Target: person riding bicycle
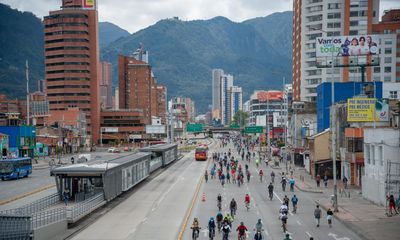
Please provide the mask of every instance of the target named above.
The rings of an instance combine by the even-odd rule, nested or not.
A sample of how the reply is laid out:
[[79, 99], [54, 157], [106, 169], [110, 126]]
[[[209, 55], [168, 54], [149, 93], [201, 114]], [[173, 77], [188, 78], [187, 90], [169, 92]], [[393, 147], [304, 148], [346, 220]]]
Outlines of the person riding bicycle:
[[288, 211], [287, 205], [283, 204], [282, 204], [279, 211], [280, 214], [284, 214], [287, 215]]
[[264, 174], [262, 169], [259, 170], [260, 181], [262, 182], [262, 179]]
[[[292, 240], [292, 238], [291, 238], [289, 233], [286, 233], [286, 234], [283, 240]], [[310, 237], [310, 239], [311, 239], [311, 238]]]
[[217, 203], [222, 203], [222, 198], [221, 194], [218, 194], [217, 199]]
[[256, 167], [258, 168], [260, 163], [260, 159], [258, 157], [256, 160]]
[[272, 199], [272, 198], [274, 187], [271, 181], [270, 184], [268, 186], [268, 192], [271, 199]]
[[285, 177], [283, 175], [282, 177], [281, 183], [282, 185], [282, 191], [285, 191], [287, 181]]
[[201, 228], [200, 226], [197, 218], [194, 218], [194, 220], [192, 224], [191, 229], [193, 230], [192, 234], [192, 238], [195, 239], [195, 234], [198, 238], [199, 234], [199, 232]]
[[245, 167], [246, 173], [248, 171], [249, 167], [246, 163], [245, 165]]
[[249, 183], [250, 179], [251, 175], [249, 170], [247, 170], [246, 173], [247, 179]]
[[216, 216], [216, 219], [218, 227], [219, 227], [219, 229], [222, 224], [223, 218], [223, 214], [220, 212], [218, 212]]
[[249, 208], [250, 204], [250, 198], [249, 194], [246, 194], [245, 197], [245, 203], [247, 210]]
[[263, 225], [260, 218], [259, 220], [258, 218], [258, 222], [256, 223], [254, 231], [255, 231], [254, 240], [263, 240], [262, 232], [263, 230]]
[[224, 239], [228, 240], [229, 232], [230, 234], [231, 229], [230, 225], [226, 223], [224, 223], [220, 230], [221, 231], [223, 232], [223, 239], [226, 240]]
[[231, 227], [232, 225], [233, 220], [230, 214], [228, 213], [226, 213], [223, 219], [223, 222], [221, 223], [225, 224], [226, 223], [230, 225]]
[[291, 200], [293, 207], [293, 213], [296, 213], [297, 209], [297, 207], [298, 199], [296, 195], [294, 195], [291, 199]]
[[287, 222], [288, 218], [287, 214], [283, 213], [282, 214], [281, 212], [280, 219], [282, 223], [282, 226], [285, 233], [287, 229]]
[[290, 191], [294, 192], [292, 191], [294, 191], [295, 181], [293, 177], [292, 176], [289, 180]]
[[248, 231], [247, 227], [245, 226], [243, 222], [241, 222], [239, 226], [238, 226], [236, 230], [238, 233], [238, 238], [239, 240], [244, 239], [245, 239], [246, 235], [246, 231]]
[[234, 219], [235, 214], [236, 216], [237, 204], [234, 198], [233, 197], [230, 203], [230, 207], [231, 215]]
[[208, 223], [209, 235], [210, 238], [215, 235], [215, 231], [216, 225], [215, 221], [213, 217], [211, 217]]

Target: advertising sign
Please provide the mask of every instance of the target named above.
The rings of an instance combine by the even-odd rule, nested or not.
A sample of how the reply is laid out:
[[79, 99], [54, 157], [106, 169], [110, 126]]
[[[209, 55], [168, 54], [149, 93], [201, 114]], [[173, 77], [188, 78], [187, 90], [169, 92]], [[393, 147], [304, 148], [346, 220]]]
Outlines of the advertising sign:
[[102, 130], [103, 132], [108, 133], [118, 133], [118, 127], [103, 127]]
[[389, 121], [389, 108], [387, 99], [379, 99], [377, 100], [373, 98], [354, 98], [348, 99], [347, 122], [362, 122], [385, 121]]
[[316, 39], [316, 57], [332, 57], [332, 51], [334, 56], [355, 56], [372, 55], [379, 54], [379, 35], [356, 35], [354, 36], [347, 36], [325, 37], [320, 37]]
[[95, 9], [95, 0], [83, 0], [83, 4], [82, 4], [84, 9]]
[[149, 134], [164, 134], [166, 133], [165, 129], [165, 125], [146, 125], [146, 133]]

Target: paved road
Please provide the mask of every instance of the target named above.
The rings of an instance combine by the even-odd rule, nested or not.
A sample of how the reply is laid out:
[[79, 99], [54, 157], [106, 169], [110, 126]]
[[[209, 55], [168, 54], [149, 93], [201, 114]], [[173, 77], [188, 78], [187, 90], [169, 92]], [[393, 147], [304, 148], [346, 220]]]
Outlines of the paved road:
[[[238, 209], [237, 216], [233, 224], [235, 229], [242, 220], [249, 230], [253, 230], [258, 218], [263, 220], [266, 239], [283, 239], [283, 234], [280, 222], [278, 219], [278, 211], [281, 204], [281, 201], [286, 193], [290, 199], [293, 193], [282, 191], [280, 184], [275, 184], [275, 196], [271, 202], [267, 197], [267, 193], [266, 182], [260, 183], [254, 161], [250, 166], [252, 177], [250, 182], [239, 188], [237, 185], [230, 184], [226, 184], [224, 188], [220, 185], [218, 180], [209, 180], [208, 183], [203, 184], [194, 209], [190, 218], [190, 224], [194, 217], [198, 217], [202, 228], [200, 239], [207, 239], [208, 232], [205, 228], [210, 217], [217, 215], [217, 196], [219, 192], [223, 197], [223, 212], [229, 212], [229, 203], [232, 198], [235, 198], [238, 204]], [[357, 240], [361, 239], [344, 225], [334, 220], [333, 227], [328, 228], [325, 211], [321, 220], [321, 226], [317, 228], [314, 221], [313, 212], [316, 205], [311, 194], [315, 193], [295, 192], [299, 199], [299, 205], [298, 214], [289, 214], [288, 225], [288, 230], [294, 239], [298, 240], [308, 239], [312, 236], [316, 239], [331, 240], [337, 239], [346, 240]], [[246, 193], [250, 194], [252, 201], [250, 210], [246, 211], [244, 204], [244, 197]], [[190, 225], [187, 225], [183, 239], [191, 239], [191, 234]], [[263, 164], [262, 168], [270, 180], [269, 175], [272, 169], [266, 168]], [[231, 234], [230, 239], [237, 239], [237, 232]], [[249, 239], [253, 239], [254, 233], [249, 233]], [[206, 201], [202, 202], [203, 192], [206, 197]], [[221, 235], [217, 233], [216, 239], [222, 239]], [[240, 161], [243, 167], [245, 163]], [[227, 151], [227, 148], [220, 151]]]
[[[4, 200], [19, 196], [26, 193], [45, 186], [55, 183], [54, 178], [50, 176], [50, 171], [49, 167], [44, 169], [34, 169], [32, 173], [29, 177], [15, 180], [0, 181], [0, 202]], [[130, 153], [118, 153], [97, 152], [91, 153], [92, 157], [91, 161], [95, 162], [96, 161], [107, 161], [121, 155], [132, 154]], [[66, 162], [67, 160], [63, 161]]]
[[193, 198], [196, 188], [206, 166], [206, 162], [195, 162], [193, 151], [174, 163], [164, 170], [157, 176], [148, 180], [136, 188], [131, 196], [95, 222], [72, 238], [76, 240], [81, 239], [127, 239], [166, 240], [177, 239], [179, 232], [184, 221], [187, 210]]

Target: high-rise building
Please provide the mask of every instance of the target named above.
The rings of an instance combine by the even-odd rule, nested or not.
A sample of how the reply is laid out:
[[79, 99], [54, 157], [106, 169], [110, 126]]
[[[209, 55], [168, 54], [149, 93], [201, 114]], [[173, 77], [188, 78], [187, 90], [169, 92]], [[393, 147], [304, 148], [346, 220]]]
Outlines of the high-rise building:
[[212, 72], [212, 117], [217, 119], [221, 119], [221, 93], [221, 78], [224, 74], [224, 71], [221, 69], [213, 69]]
[[119, 94], [119, 109], [142, 109], [145, 120], [145, 124], [150, 124], [152, 111], [151, 110], [151, 106], [153, 79], [151, 70], [151, 66], [147, 63], [136, 59], [133, 57], [129, 57], [120, 55], [118, 61]]
[[[295, 101], [316, 101], [316, 88], [319, 83], [332, 81], [332, 70], [328, 68], [321, 69], [316, 67], [316, 38], [323, 37], [372, 34], [372, 24], [378, 22], [379, 12], [379, 0], [295, 0], [293, 2], [293, 27], [292, 38], [293, 44], [292, 61], [293, 97]], [[358, 68], [335, 68], [333, 74], [333, 78], [335, 82], [358, 81], [361, 79], [361, 74]], [[372, 81], [371, 69], [367, 69], [367, 81]]]
[[112, 67], [111, 63], [102, 61], [100, 65], [100, 95], [101, 107], [104, 109], [108, 109], [112, 108]]
[[92, 143], [97, 143], [99, 138], [100, 111], [99, 90], [99, 57], [98, 34], [98, 15], [96, 1], [82, 0], [62, 0], [61, 10], [51, 11], [49, 15], [44, 18], [45, 46], [45, 68], [46, 90], [49, 102], [50, 112], [55, 111], [66, 111], [71, 107], [76, 107], [85, 113], [87, 120], [87, 130], [91, 137]]
[[232, 121], [234, 116], [236, 113], [237, 112], [242, 110], [242, 104], [243, 106], [242, 97], [242, 89], [241, 87], [233, 86], [229, 89], [228, 93], [229, 97], [229, 111], [228, 113], [229, 117], [229, 121]]
[[373, 34], [381, 34], [380, 49], [380, 66], [375, 66], [373, 69], [373, 81], [383, 81], [383, 98], [400, 99], [400, 29], [400, 9], [394, 9], [392, 10], [385, 11], [380, 22], [376, 24], [373, 24], [372, 28]]
[[225, 124], [229, 124], [230, 120], [229, 116], [230, 104], [228, 91], [233, 85], [233, 76], [228, 74], [224, 74], [221, 78], [221, 87], [220, 91], [221, 91], [220, 95], [221, 99], [220, 101], [221, 105], [220, 110], [221, 108], [221, 123], [225, 125]]

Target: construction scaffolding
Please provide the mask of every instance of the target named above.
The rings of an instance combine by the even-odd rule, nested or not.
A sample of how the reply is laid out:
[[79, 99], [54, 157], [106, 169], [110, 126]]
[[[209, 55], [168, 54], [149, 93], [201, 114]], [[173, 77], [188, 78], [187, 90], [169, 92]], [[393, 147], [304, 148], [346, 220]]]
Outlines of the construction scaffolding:
[[386, 214], [389, 215], [389, 205], [388, 196], [393, 195], [396, 200], [399, 196], [400, 192], [400, 162], [392, 162], [388, 161], [387, 164], [385, 185], [386, 197], [387, 195], [386, 206]]

